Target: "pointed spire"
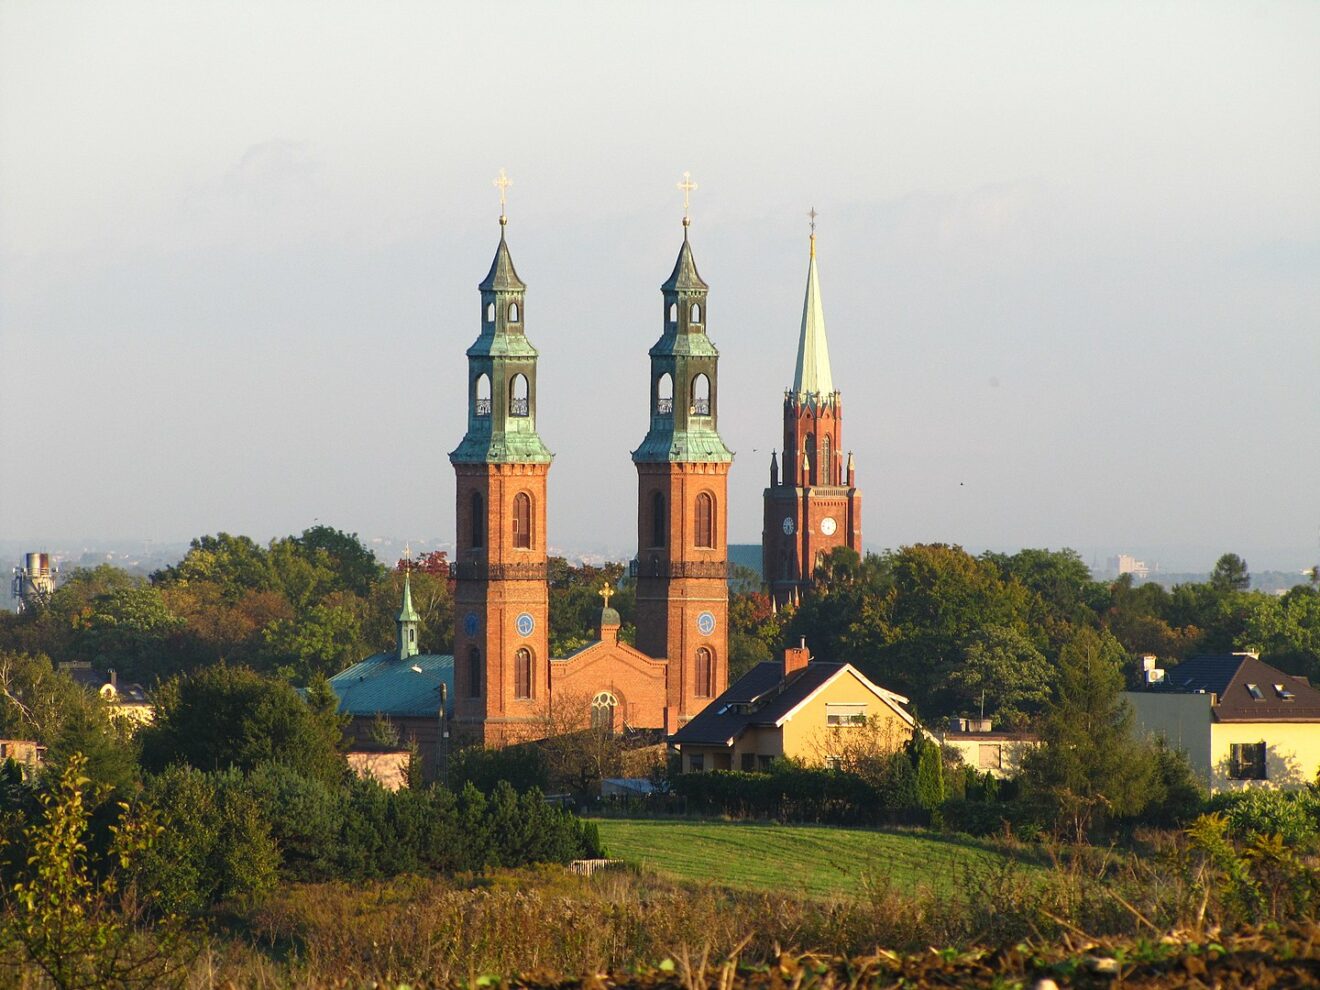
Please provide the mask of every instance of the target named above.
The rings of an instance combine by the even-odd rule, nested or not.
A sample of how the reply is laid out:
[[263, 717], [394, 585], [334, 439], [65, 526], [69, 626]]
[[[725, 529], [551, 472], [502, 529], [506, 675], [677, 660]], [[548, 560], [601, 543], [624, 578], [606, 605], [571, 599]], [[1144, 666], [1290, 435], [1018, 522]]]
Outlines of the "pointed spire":
[[524, 291], [526, 287], [519, 277], [514, 267], [505, 237], [506, 221], [503, 215], [500, 220], [501, 226], [500, 240], [490, 269], [486, 277], [479, 285], [479, 289], [485, 291]]
[[405, 571], [405, 582], [403, 594], [402, 607], [398, 617], [398, 622], [420, 622], [420, 617], [413, 605], [410, 584], [410, 573]]
[[673, 270], [667, 281], [661, 287], [664, 292], [689, 291], [707, 291], [709, 287], [702, 279], [697, 270], [691, 247], [687, 237], [687, 229], [685, 225], [684, 239]]
[[808, 279], [805, 296], [793, 390], [801, 395], [816, 394], [823, 397], [833, 394], [834, 390], [828, 352], [825, 323], [819, 287], [815, 247], [814, 214], [813, 209]]

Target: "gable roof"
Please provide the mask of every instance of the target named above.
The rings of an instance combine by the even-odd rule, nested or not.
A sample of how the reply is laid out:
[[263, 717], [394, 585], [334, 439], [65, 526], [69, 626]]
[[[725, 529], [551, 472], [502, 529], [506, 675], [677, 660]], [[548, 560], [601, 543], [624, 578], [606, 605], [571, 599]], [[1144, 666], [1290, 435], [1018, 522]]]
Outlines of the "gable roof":
[[1304, 677], [1286, 674], [1247, 653], [1189, 658], [1171, 669], [1166, 676], [1166, 687], [1155, 690], [1177, 693], [1203, 693], [1216, 695], [1213, 716], [1219, 721], [1320, 721], [1320, 692]]
[[729, 745], [749, 727], [778, 727], [827, 685], [845, 672], [850, 672], [873, 694], [911, 724], [913, 717], [899, 706], [907, 700], [875, 685], [847, 663], [812, 661], [786, 678], [782, 676], [783, 665], [775, 660], [757, 664], [691, 720], [669, 738], [675, 744], [700, 744]]
[[337, 674], [329, 681], [340, 701], [340, 713], [368, 717], [376, 715], [399, 716], [438, 716], [440, 704], [440, 685], [445, 683], [447, 693], [446, 716], [452, 716], [454, 703], [453, 655], [419, 654], [400, 660], [395, 650], [375, 654]]

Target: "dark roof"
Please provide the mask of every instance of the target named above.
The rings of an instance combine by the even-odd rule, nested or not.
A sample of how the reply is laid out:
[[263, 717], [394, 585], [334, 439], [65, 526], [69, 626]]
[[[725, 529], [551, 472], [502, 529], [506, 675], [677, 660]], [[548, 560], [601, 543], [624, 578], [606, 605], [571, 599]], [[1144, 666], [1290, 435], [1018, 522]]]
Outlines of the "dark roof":
[[[67, 661], [59, 665], [58, 669], [66, 674], [76, 683], [99, 694], [104, 686], [112, 683], [112, 674], [93, 669], [89, 661]], [[119, 682], [117, 677], [114, 682], [117, 701], [122, 704], [139, 703], [146, 703], [148, 700], [145, 688], [138, 682]]]
[[662, 291], [668, 292], [681, 291], [707, 290], [708, 286], [701, 278], [697, 270], [694, 257], [689, 243], [686, 234], [672, 272], [668, 279], [662, 284]]
[[447, 715], [452, 717], [454, 701], [453, 655], [419, 654], [400, 660], [394, 650], [373, 655], [332, 677], [329, 682], [340, 700], [340, 711], [345, 714], [368, 717], [376, 715], [399, 716], [438, 716], [440, 704], [440, 684], [447, 685]]
[[504, 230], [501, 226], [501, 238], [489, 272], [479, 285], [479, 290], [492, 291], [510, 291], [525, 290], [525, 285], [516, 273], [504, 235]]
[[1214, 714], [1218, 721], [1320, 721], [1320, 692], [1304, 677], [1286, 674], [1248, 654], [1191, 657], [1167, 671], [1165, 686], [1155, 690], [1179, 693], [1203, 693], [1216, 695]]
[[724, 745], [750, 726], [771, 726], [846, 667], [843, 663], [811, 662], [785, 679], [781, 676], [783, 668], [781, 662], [767, 661], [756, 665], [671, 737], [671, 741], [679, 745], [687, 743]]

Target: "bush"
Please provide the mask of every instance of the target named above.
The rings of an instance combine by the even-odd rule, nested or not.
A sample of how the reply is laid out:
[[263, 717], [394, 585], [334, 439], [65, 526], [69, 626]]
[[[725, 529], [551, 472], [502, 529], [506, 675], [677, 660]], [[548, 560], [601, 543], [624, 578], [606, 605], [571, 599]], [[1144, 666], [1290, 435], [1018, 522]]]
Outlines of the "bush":
[[1224, 816], [1230, 836], [1238, 840], [1248, 840], [1255, 837], [1281, 836], [1286, 844], [1296, 849], [1313, 847], [1320, 836], [1320, 799], [1310, 791], [1288, 792], [1276, 790], [1253, 789], [1216, 795], [1210, 802], [1210, 809]]

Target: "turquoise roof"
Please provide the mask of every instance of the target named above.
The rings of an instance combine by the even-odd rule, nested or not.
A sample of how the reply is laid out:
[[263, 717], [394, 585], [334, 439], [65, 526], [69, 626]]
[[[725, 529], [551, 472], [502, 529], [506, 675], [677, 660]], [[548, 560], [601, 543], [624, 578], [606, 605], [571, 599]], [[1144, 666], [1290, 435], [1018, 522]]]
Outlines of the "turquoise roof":
[[440, 684], [447, 685], [447, 716], [452, 716], [454, 701], [453, 655], [419, 654], [400, 660], [395, 650], [375, 654], [333, 676], [329, 681], [340, 701], [340, 713], [358, 716], [437, 716], [440, 704]]

